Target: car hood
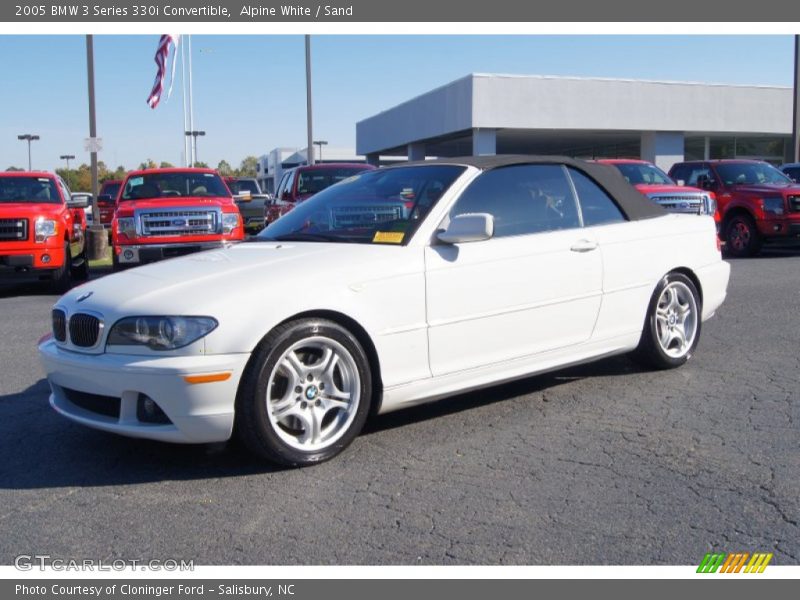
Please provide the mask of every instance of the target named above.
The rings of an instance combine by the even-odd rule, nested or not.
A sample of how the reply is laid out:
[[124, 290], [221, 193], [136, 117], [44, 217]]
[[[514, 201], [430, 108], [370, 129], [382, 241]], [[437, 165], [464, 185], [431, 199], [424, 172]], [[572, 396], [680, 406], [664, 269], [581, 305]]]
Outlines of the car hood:
[[[414, 267], [398, 258], [409, 248], [383, 245], [299, 242], [258, 242], [237, 244], [217, 250], [207, 251], [143, 266], [101, 278], [75, 288], [58, 302], [70, 310], [90, 309], [115, 318], [123, 316], [153, 314], [216, 315], [229, 312], [232, 306], [239, 307], [246, 314], [252, 305], [262, 311], [275, 304], [298, 306], [315, 295], [330, 296], [353, 285], [361, 285], [371, 279], [386, 279], [403, 270], [409, 270]], [[85, 301], [78, 303], [78, 298], [92, 293]]]
[[0, 218], [15, 218], [30, 217], [31, 215], [42, 216], [58, 216], [64, 209], [63, 204], [45, 203], [17, 202], [13, 203], [3, 203], [0, 203]]
[[770, 193], [800, 195], [800, 186], [789, 184], [742, 184], [740, 185], [731, 186], [736, 192], [740, 192], [758, 194]]
[[645, 195], [654, 194], [681, 194], [681, 193], [697, 194], [708, 193], [703, 190], [694, 187], [673, 185], [645, 184], [635, 184], [636, 189]]
[[153, 209], [162, 209], [174, 207], [191, 207], [195, 208], [206, 207], [220, 207], [233, 205], [233, 199], [222, 197], [166, 197], [155, 199], [129, 200], [120, 201], [116, 209], [122, 214], [133, 214], [134, 210]]

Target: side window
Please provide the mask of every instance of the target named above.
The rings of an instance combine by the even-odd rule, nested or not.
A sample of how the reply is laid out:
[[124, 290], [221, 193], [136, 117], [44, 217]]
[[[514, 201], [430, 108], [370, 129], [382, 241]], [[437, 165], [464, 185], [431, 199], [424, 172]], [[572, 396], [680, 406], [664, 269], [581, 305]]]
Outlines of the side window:
[[682, 166], [673, 167], [670, 173], [671, 178], [676, 181], [680, 180], [687, 181], [689, 172], [690, 170], [688, 166]]
[[284, 173], [275, 189], [275, 194], [276, 198], [280, 198], [280, 196], [285, 188], [285, 184], [288, 174]]
[[58, 181], [60, 188], [61, 193], [64, 197], [64, 201], [66, 202], [70, 201], [71, 193], [65, 182], [59, 177]]
[[574, 184], [581, 208], [583, 223], [585, 227], [623, 222], [627, 220], [622, 212], [608, 193], [593, 180], [579, 170], [569, 168], [568, 170]]
[[686, 185], [691, 186], [698, 187], [698, 183], [702, 183], [702, 177], [707, 181], [713, 181], [714, 177], [709, 168], [702, 166], [696, 166], [698, 167], [693, 167], [686, 181]]
[[576, 202], [564, 168], [560, 165], [516, 165], [487, 171], [474, 180], [461, 196], [451, 211], [450, 216], [480, 212], [493, 214], [495, 223], [495, 238], [536, 233], [580, 227], [580, 222]]

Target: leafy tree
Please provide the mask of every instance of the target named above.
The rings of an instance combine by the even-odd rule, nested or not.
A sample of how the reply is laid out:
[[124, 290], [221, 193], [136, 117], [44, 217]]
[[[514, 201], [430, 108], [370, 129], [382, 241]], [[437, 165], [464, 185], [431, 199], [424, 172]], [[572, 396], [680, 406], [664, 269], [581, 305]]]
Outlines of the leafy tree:
[[246, 156], [242, 161], [239, 168], [236, 173], [238, 176], [247, 177], [256, 177], [257, 173], [257, 167], [258, 161], [257, 157], [253, 156]]
[[171, 168], [175, 166], [171, 163], [166, 161], [162, 161], [159, 166], [159, 168]]
[[233, 169], [231, 165], [227, 161], [223, 159], [218, 164], [216, 169], [221, 176], [229, 176], [233, 175]]
[[198, 161], [194, 163], [194, 166], [198, 168], [209, 168], [209, 166], [207, 163], [200, 161]]
[[146, 169], [153, 169], [157, 168], [157, 164], [151, 159], [148, 158], [145, 162], [140, 163], [139, 167], [137, 167], [141, 170]]
[[8, 172], [16, 172], [23, 171], [24, 169], [17, 167], [13, 166], [9, 166], [6, 170]]

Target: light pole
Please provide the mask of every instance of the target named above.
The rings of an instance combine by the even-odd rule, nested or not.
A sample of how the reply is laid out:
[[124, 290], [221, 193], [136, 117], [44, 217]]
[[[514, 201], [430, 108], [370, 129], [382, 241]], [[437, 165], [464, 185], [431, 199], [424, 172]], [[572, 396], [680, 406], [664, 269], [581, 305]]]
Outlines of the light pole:
[[69, 161], [75, 159], [75, 155], [60, 155], [60, 159], [65, 160], [66, 162], [66, 178], [68, 186], [71, 188], [70, 166]]
[[27, 134], [21, 134], [17, 136], [19, 140], [23, 141], [27, 141], [28, 145], [28, 171], [32, 171], [31, 160], [31, 142], [41, 139], [39, 135]]
[[185, 131], [185, 135], [192, 137], [192, 155], [194, 158], [194, 163], [190, 166], [196, 166], [197, 162], [197, 137], [206, 135], [206, 131], [196, 130], [189, 131]]
[[328, 145], [328, 142], [324, 140], [315, 140], [317, 141], [313, 141], [313, 144], [319, 147], [319, 162], [322, 162], [322, 146], [327, 145]]

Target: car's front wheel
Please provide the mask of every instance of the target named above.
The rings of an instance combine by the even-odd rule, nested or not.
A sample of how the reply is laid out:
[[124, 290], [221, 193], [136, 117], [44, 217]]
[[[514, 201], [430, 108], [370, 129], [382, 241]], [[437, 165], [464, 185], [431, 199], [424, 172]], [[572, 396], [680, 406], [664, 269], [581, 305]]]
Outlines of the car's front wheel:
[[639, 345], [632, 355], [636, 361], [646, 366], [662, 369], [674, 368], [683, 365], [692, 355], [699, 341], [701, 326], [701, 300], [696, 287], [690, 278], [681, 273], [670, 273], [661, 280], [651, 298], [642, 336]]
[[329, 320], [312, 318], [293, 321], [277, 327], [260, 344], [245, 372], [238, 394], [236, 408], [236, 431], [246, 447], [261, 457], [283, 465], [302, 466], [314, 464], [331, 458], [344, 450], [360, 432], [368, 415], [372, 392], [372, 377], [368, 358], [356, 337], [346, 329]]
[[728, 222], [725, 230], [726, 246], [726, 252], [733, 257], [748, 257], [757, 255], [760, 252], [763, 241], [755, 222], [748, 214], [736, 214]]

